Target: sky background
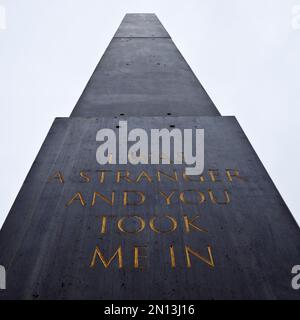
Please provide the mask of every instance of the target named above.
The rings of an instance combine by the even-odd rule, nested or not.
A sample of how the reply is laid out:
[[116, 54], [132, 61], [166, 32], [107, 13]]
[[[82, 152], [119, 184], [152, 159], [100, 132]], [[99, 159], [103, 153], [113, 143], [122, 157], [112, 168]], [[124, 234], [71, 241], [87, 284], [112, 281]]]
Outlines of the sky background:
[[300, 161], [300, 98], [300, 0], [146, 0], [25, 0], [0, 0], [0, 108], [1, 114], [0, 137], [0, 180], [0, 226], [2, 225], [55, 117], [68, 117], [76, 103], [93, 71], [126, 13], [139, 12], [155, 12], [223, 116], [235, 115], [297, 221], [300, 225], [300, 203], [299, 199]]

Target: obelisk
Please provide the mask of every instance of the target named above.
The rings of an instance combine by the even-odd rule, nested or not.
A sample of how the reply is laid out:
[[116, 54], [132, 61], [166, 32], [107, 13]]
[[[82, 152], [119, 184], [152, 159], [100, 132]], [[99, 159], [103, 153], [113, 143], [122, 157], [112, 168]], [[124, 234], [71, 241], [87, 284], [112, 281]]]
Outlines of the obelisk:
[[[299, 228], [234, 116], [221, 116], [217, 109], [174, 44], [155, 14], [127, 14], [100, 61], [69, 118], [59, 118], [55, 120], [0, 232], [0, 264], [5, 267], [7, 274], [6, 290], [0, 290], [0, 299], [289, 299], [299, 299], [299, 292], [291, 288], [292, 266], [299, 264], [300, 250], [300, 235]], [[182, 166], [177, 164], [133, 165], [98, 165], [95, 155], [98, 144], [95, 137], [99, 129], [108, 128], [118, 131], [119, 120], [126, 120], [129, 129], [142, 128], [148, 132], [153, 128], [205, 129], [205, 169], [201, 176], [187, 176]]]

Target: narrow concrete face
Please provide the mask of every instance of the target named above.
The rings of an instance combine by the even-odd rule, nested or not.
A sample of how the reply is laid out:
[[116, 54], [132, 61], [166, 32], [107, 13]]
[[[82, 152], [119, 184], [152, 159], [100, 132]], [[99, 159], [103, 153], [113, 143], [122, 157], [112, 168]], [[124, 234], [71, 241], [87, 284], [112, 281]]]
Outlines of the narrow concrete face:
[[97, 165], [95, 158], [96, 143], [95, 134], [101, 128], [110, 128], [117, 131], [118, 119], [111, 118], [91, 119], [74, 118], [55, 121], [0, 234], [0, 262], [7, 267], [7, 291], [0, 291], [0, 298], [55, 299], [259, 299], [298, 298], [300, 293], [291, 287], [292, 267], [299, 262], [300, 244], [300, 232], [290, 213], [234, 117], [185, 117], [167, 118], [136, 117], [127, 119], [129, 130], [140, 126], [148, 132], [153, 128], [162, 128], [169, 124], [181, 129], [196, 127], [206, 129], [206, 164], [202, 178], [198, 176], [184, 177], [184, 165]]
[[78, 117], [118, 116], [122, 114], [129, 116], [164, 116], [168, 114], [175, 116], [191, 115], [204, 116], [215, 116], [220, 114], [194, 74], [155, 15], [151, 14], [127, 14], [124, 19], [88, 83], [71, 116]]

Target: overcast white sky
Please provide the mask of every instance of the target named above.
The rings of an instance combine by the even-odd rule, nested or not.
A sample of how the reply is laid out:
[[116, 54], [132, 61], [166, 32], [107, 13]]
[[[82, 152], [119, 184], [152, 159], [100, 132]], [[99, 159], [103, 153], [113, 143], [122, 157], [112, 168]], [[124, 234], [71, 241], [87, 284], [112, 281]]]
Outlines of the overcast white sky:
[[0, 0], [0, 109], [1, 113], [0, 140], [0, 166], [1, 170], [0, 197], [0, 227], [3, 222], [55, 117], [60, 116], [68, 117], [100, 58], [126, 12], [152, 12], [156, 13], [218, 108], [222, 115], [235, 115], [296, 219], [300, 225], [300, 203], [299, 199], [300, 161], [300, 116], [300, 0], [117, 0]]

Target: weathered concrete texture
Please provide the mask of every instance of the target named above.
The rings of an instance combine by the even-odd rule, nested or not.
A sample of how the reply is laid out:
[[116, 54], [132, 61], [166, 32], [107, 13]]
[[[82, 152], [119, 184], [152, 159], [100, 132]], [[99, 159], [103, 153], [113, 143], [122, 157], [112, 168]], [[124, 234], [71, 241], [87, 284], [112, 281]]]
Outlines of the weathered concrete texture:
[[[133, 15], [126, 16], [96, 69], [69, 119], [56, 119], [25, 181], [0, 233], [0, 265], [4, 265], [7, 271], [7, 290], [0, 291], [0, 299], [281, 299], [299, 299], [299, 292], [291, 288], [291, 268], [300, 262], [300, 235], [299, 228], [234, 117], [222, 117], [158, 20], [155, 15]], [[143, 128], [149, 132], [152, 128], [205, 128], [205, 161], [204, 180], [197, 176], [187, 180], [183, 175], [185, 165], [113, 165], [99, 166], [94, 158], [98, 145], [95, 139], [97, 131], [102, 128], [116, 129], [119, 119], [127, 119], [129, 128]], [[120, 246], [122, 261], [116, 255], [106, 269], [98, 254], [92, 267], [93, 256], [97, 245], [107, 263]], [[144, 203], [132, 205], [132, 197], [125, 201], [124, 194], [135, 191], [144, 194]], [[144, 221], [146, 225], [138, 232], [133, 232], [141, 227], [136, 221]], [[134, 259], [135, 247], [141, 247], [138, 258]], [[119, 170], [123, 170], [123, 179], [116, 181]], [[158, 179], [158, 169], [168, 174]], [[99, 170], [108, 170], [102, 180]], [[229, 179], [228, 172], [240, 172]], [[109, 204], [113, 191], [115, 195], [114, 203]], [[196, 254], [187, 255], [186, 250], [193, 250]], [[108, 221], [104, 228], [103, 215]], [[124, 169], [131, 175], [124, 177]], [[140, 176], [143, 169], [148, 176]], [[103, 194], [95, 197], [94, 191]], [[69, 201], [77, 194], [76, 201]], [[174, 169], [179, 179], [174, 178]], [[57, 177], [49, 179], [55, 172]], [[140, 263], [136, 269], [134, 261]], [[78, 199], [79, 191], [82, 199]]]
[[164, 116], [169, 113], [174, 116], [182, 115], [215, 116], [220, 115], [213, 103], [172, 41], [169, 37], [160, 37], [166, 32], [155, 15], [138, 15], [132, 14], [125, 17], [120, 27], [108, 48], [101, 59], [71, 115], [73, 117], [87, 117], [116, 116], [123, 114], [130, 116]]
[[155, 14], [138, 14], [126, 14], [123, 20], [114, 37], [153, 37], [157, 37], [170, 38], [168, 33], [163, 26]]
[[[297, 225], [234, 117], [172, 117], [157, 118], [137, 117], [128, 119], [129, 129], [140, 127], [147, 130], [173, 125], [178, 128], [205, 128], [205, 181], [187, 181], [182, 178], [183, 167], [170, 165], [140, 166], [97, 166], [95, 159], [96, 142], [95, 135], [100, 128], [116, 128], [119, 120], [112, 118], [90, 119], [56, 119], [5, 223], [0, 234], [0, 261], [7, 269], [7, 291], [0, 291], [0, 298], [57, 299], [150, 299], [271, 299], [288, 298], [299, 299], [299, 292], [291, 288], [291, 267], [299, 263], [300, 249], [300, 233]], [[145, 230], [135, 234], [125, 234], [117, 229], [116, 222], [121, 216], [141, 216], [146, 222]], [[178, 220], [178, 227], [174, 232], [156, 233], [149, 228], [149, 219], [154, 216], [163, 218], [166, 214]], [[123, 253], [123, 267], [119, 270], [116, 258], [106, 270], [98, 257], [95, 268], [89, 267], [97, 245], [108, 260], [120, 245]], [[142, 205], [124, 207], [122, 197], [123, 190], [138, 190], [144, 192], [146, 199]], [[184, 249], [185, 244], [208, 259], [207, 246], [211, 246], [215, 267], [211, 267], [196, 257], [191, 257], [192, 266], [188, 269]], [[204, 193], [205, 200], [202, 204], [183, 203], [177, 195], [184, 190], [198, 190]], [[154, 179], [150, 184], [145, 178], [138, 182], [115, 181], [116, 170], [130, 170], [130, 178], [134, 180], [143, 169]], [[109, 197], [112, 189], [117, 193], [114, 207], [97, 197], [95, 206], [91, 205], [93, 192], [98, 191]], [[133, 269], [133, 246], [147, 246], [140, 260], [145, 270]], [[155, 177], [158, 168], [172, 175], [173, 168], [178, 171], [178, 182], [163, 176], [160, 182]], [[191, 217], [200, 216], [193, 222], [205, 231], [200, 231], [190, 225], [190, 232], [186, 232], [182, 215]], [[77, 200], [66, 208], [66, 204], [76, 192], [81, 192], [86, 202], [85, 207]], [[225, 173], [225, 169], [237, 169], [242, 179], [234, 177], [230, 182]], [[173, 244], [176, 257], [176, 268], [171, 268], [169, 246]], [[58, 170], [64, 175], [64, 184], [57, 179], [49, 181], [48, 177]], [[97, 175], [100, 169], [112, 170], [102, 184]], [[161, 190], [167, 194], [176, 191], [169, 206], [160, 194]], [[101, 234], [101, 218], [105, 214], [108, 220], [106, 234]], [[219, 170], [214, 183], [208, 175], [208, 169]], [[219, 203], [213, 203], [208, 196], [208, 189], [213, 191]], [[166, 230], [171, 226], [163, 219], [156, 225]], [[132, 230], [137, 228], [136, 221], [127, 221], [126, 228]], [[198, 197], [192, 193], [187, 193], [188, 202], [197, 202]], [[230, 202], [224, 205], [224, 188], [228, 191]], [[82, 171], [91, 178], [89, 182], [78, 174]]]

